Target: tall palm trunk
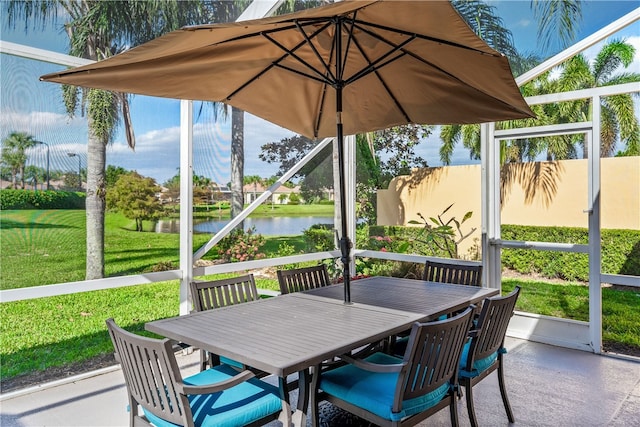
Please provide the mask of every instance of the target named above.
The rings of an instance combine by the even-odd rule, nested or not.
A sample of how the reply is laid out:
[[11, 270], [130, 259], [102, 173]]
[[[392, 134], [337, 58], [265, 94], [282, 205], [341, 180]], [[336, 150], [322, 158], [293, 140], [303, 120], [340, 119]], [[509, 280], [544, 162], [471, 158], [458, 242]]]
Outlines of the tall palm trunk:
[[106, 202], [106, 184], [105, 180], [106, 146], [108, 142], [97, 136], [94, 130], [93, 122], [90, 117], [88, 121], [89, 134], [87, 152], [87, 181], [86, 204], [86, 280], [96, 279], [104, 277], [104, 225]]
[[[231, 205], [231, 217], [234, 218], [240, 214], [244, 206], [243, 190], [244, 174], [244, 112], [236, 108], [232, 108], [232, 132], [231, 155], [231, 192], [232, 196]], [[243, 229], [243, 223], [240, 223], [237, 228]]]
[[20, 173], [19, 171], [21, 184], [21, 189], [25, 190], [25, 168], [23, 163], [20, 168]]

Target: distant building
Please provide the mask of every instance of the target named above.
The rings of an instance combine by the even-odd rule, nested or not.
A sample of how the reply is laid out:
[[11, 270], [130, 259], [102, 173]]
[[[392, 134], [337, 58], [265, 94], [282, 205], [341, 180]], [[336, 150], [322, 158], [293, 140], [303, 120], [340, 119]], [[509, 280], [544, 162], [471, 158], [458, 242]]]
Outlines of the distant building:
[[[284, 205], [289, 203], [290, 195], [294, 193], [300, 196], [300, 202], [305, 203], [300, 195], [300, 186], [295, 186], [294, 188], [290, 188], [283, 185], [274, 191], [269, 200], [264, 202], [276, 205]], [[261, 194], [265, 192], [267, 188], [260, 183], [245, 184], [243, 188], [244, 198], [244, 203], [249, 204], [258, 198]]]

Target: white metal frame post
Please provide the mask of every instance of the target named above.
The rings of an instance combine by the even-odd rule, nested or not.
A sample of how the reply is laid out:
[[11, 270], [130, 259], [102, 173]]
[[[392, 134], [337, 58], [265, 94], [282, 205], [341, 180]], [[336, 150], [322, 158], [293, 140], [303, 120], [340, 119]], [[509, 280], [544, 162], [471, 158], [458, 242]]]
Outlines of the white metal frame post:
[[180, 107], [180, 225], [180, 268], [182, 275], [180, 289], [180, 315], [187, 314], [190, 312], [188, 293], [189, 285], [193, 278], [193, 217], [192, 213], [193, 205], [192, 189], [193, 185], [193, 102], [188, 100], [181, 100]]
[[589, 205], [586, 210], [588, 217], [589, 243], [588, 247], [589, 267], [589, 327], [590, 343], [595, 353], [600, 354], [602, 350], [602, 301], [601, 278], [601, 228], [600, 198], [601, 188], [600, 159], [600, 127], [601, 108], [599, 96], [593, 96], [591, 100], [592, 108], [592, 131], [586, 134], [588, 151], [588, 201]]
[[501, 219], [500, 214], [501, 199], [500, 186], [500, 142], [494, 138], [495, 123], [486, 123], [481, 125], [481, 208], [482, 240], [483, 285], [492, 288], [501, 289], [501, 266], [500, 245], [495, 243], [501, 239], [500, 228]]

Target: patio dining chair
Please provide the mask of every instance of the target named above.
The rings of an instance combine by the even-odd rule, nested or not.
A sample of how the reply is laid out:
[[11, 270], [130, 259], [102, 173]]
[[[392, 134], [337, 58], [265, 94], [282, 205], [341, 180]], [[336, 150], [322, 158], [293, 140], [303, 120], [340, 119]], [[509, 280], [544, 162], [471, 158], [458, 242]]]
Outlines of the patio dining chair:
[[[440, 262], [428, 260], [425, 262], [422, 280], [444, 283], [477, 286], [481, 286], [482, 274], [482, 265], [464, 265], [452, 262]], [[407, 333], [403, 332], [389, 338], [389, 347], [392, 354], [400, 354], [404, 352], [407, 344]], [[442, 320], [456, 313], [449, 313], [441, 316], [438, 320]]]
[[[203, 311], [258, 300], [260, 297], [258, 293], [254, 278], [252, 274], [216, 280], [206, 281], [195, 281], [190, 283], [190, 288], [194, 311]], [[204, 350], [200, 350], [200, 369], [203, 370], [224, 363], [239, 369], [249, 369], [238, 361], [212, 354]], [[256, 372], [260, 377], [262, 372]]]
[[278, 388], [254, 377], [253, 373], [249, 371], [239, 372], [226, 365], [219, 365], [183, 379], [174, 354], [172, 341], [168, 339], [158, 340], [133, 334], [119, 327], [112, 318], [106, 321], [115, 350], [116, 360], [120, 363], [125, 379], [128, 395], [130, 426], [202, 426], [258, 426], [278, 418], [289, 406], [281, 400]]
[[470, 333], [471, 340], [465, 344], [460, 361], [459, 381], [465, 390], [468, 414], [473, 427], [478, 425], [477, 418], [474, 409], [472, 387], [488, 376], [492, 372], [497, 370], [500, 391], [509, 422], [515, 422], [505, 386], [503, 356], [506, 352], [504, 345], [505, 336], [509, 322], [514, 312], [516, 303], [521, 288], [517, 287], [508, 296], [487, 298], [484, 302], [476, 326]]
[[326, 265], [320, 264], [316, 266], [287, 270], [278, 270], [277, 275], [281, 294], [285, 294], [309, 290], [326, 286], [331, 285], [331, 283]]
[[379, 426], [410, 426], [418, 423], [449, 405], [452, 426], [458, 426], [457, 403], [457, 379], [460, 356], [469, 330], [472, 308], [468, 308], [457, 316], [444, 320], [427, 323], [415, 323], [412, 327], [408, 346], [402, 358], [392, 356], [382, 352], [377, 352], [364, 358], [355, 358], [348, 355], [340, 356], [348, 364], [332, 369], [321, 370], [316, 367], [311, 386], [311, 405], [313, 426], [319, 426], [319, 401], [325, 400], [336, 406]]
[[481, 286], [482, 282], [482, 265], [464, 265], [451, 262], [437, 262], [428, 260], [424, 265], [423, 280], [445, 283], [475, 286]]

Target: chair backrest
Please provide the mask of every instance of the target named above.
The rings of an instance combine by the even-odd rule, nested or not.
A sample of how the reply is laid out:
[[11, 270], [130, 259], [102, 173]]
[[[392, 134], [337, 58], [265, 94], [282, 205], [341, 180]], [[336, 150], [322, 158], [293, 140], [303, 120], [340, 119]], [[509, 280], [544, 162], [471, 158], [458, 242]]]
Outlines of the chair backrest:
[[277, 275], [281, 293], [284, 294], [308, 290], [327, 286], [331, 284], [326, 265], [320, 264], [316, 266], [289, 270], [278, 270]]
[[172, 348], [171, 341], [167, 339], [159, 340], [135, 335], [117, 326], [113, 319], [107, 319], [106, 324], [115, 349], [116, 360], [120, 363], [125, 379], [128, 392], [132, 425], [134, 425], [133, 419], [137, 414], [137, 405], [142, 406], [145, 410], [171, 423], [182, 425], [192, 424], [192, 414], [187, 397], [176, 390], [181, 389], [182, 379]]
[[469, 351], [469, 356], [467, 360], [467, 365], [471, 371], [474, 361], [483, 359], [493, 354], [504, 345], [504, 341], [509, 322], [514, 312], [515, 307], [520, 291], [520, 287], [516, 287], [509, 295], [490, 298], [485, 299], [477, 324], [477, 333], [473, 336]]
[[445, 320], [426, 323], [415, 323], [412, 328], [403, 361], [407, 364], [400, 373], [395, 398], [394, 405], [398, 410], [402, 401], [424, 395], [438, 388], [448, 382], [457, 383], [457, 375], [460, 358], [472, 318], [472, 308], [467, 308], [466, 310], [454, 317]]
[[423, 276], [423, 280], [445, 283], [466, 285], [477, 286], [481, 286], [482, 278], [482, 265], [464, 265], [453, 263], [442, 262], [426, 261]]
[[190, 285], [192, 298], [195, 311], [201, 311], [252, 301], [258, 300], [260, 297], [258, 293], [254, 278], [251, 274], [231, 278], [201, 282], [191, 282]]

